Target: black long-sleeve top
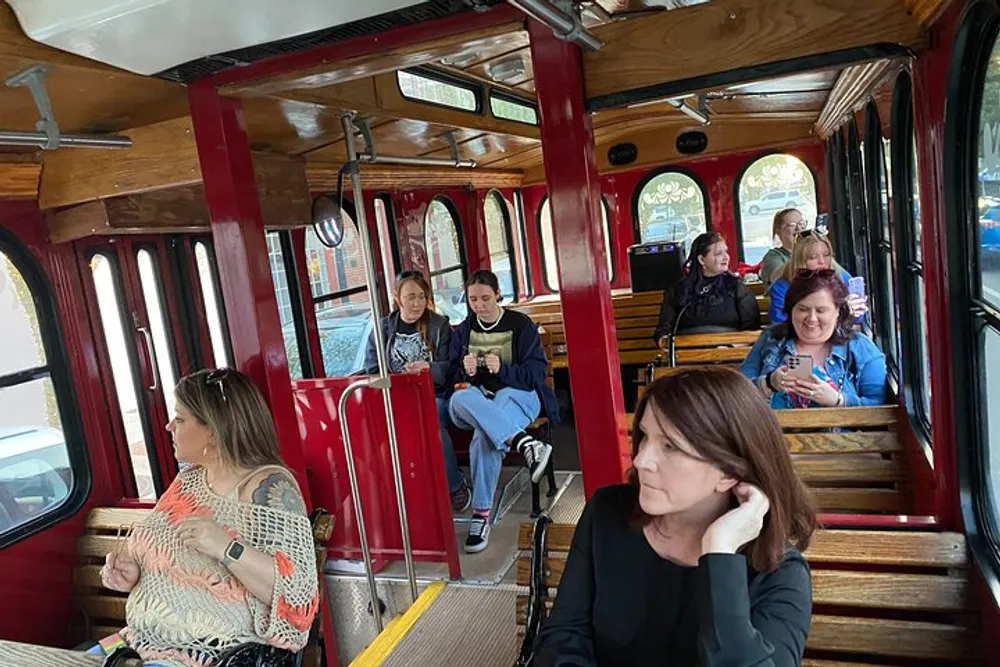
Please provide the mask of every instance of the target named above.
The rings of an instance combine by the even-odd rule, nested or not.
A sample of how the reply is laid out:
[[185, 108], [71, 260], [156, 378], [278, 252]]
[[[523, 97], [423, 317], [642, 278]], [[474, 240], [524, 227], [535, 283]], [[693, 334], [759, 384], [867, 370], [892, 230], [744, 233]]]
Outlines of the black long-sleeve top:
[[653, 339], [658, 342], [662, 336], [669, 335], [676, 327], [677, 333], [708, 333], [726, 331], [739, 331], [759, 329], [761, 325], [760, 309], [755, 296], [736, 276], [724, 274], [715, 279], [720, 282], [719, 289], [715, 289], [704, 295], [696, 294], [686, 308], [680, 304], [683, 280], [665, 293]]
[[588, 504], [576, 530], [552, 613], [541, 630], [535, 644], [535, 667], [796, 667], [800, 666], [810, 623], [812, 602], [810, 573], [804, 557], [791, 547], [782, 563], [771, 573], [754, 572], [743, 555], [711, 554], [702, 556], [696, 567], [684, 566], [662, 558], [651, 548], [642, 530], [630, 521], [637, 501], [637, 489], [627, 484], [600, 489]]

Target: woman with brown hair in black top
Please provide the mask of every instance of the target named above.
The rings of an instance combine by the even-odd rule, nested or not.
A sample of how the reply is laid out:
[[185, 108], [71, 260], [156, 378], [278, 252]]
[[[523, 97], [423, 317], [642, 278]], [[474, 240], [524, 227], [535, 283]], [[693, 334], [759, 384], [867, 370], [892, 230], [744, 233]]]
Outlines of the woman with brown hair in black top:
[[534, 667], [695, 667], [799, 667], [812, 615], [811, 577], [803, 555], [816, 524], [809, 493], [795, 473], [778, 421], [752, 384], [732, 369], [701, 366], [654, 381], [637, 407], [633, 431], [634, 465], [627, 484], [602, 488], [590, 500], [576, 530], [554, 607], [535, 644]]

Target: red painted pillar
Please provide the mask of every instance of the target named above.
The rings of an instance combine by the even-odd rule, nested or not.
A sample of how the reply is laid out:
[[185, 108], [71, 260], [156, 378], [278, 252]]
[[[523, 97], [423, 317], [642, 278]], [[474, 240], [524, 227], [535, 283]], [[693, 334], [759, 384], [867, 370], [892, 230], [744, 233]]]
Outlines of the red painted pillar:
[[602, 486], [621, 482], [630, 463], [613, 311], [602, 230], [601, 191], [596, 164], [592, 120], [586, 109], [581, 53], [579, 47], [556, 38], [550, 29], [530, 19], [528, 23], [541, 121], [541, 134], [557, 256], [563, 317], [565, 325], [577, 438], [587, 497]]
[[267, 247], [242, 105], [239, 100], [220, 97], [214, 87], [194, 85], [189, 90], [189, 99], [223, 295], [232, 343], [235, 366], [257, 384], [271, 408], [283, 457], [287, 465], [295, 472], [308, 505], [309, 499], [301, 442], [291, 389], [291, 384], [269, 264]]

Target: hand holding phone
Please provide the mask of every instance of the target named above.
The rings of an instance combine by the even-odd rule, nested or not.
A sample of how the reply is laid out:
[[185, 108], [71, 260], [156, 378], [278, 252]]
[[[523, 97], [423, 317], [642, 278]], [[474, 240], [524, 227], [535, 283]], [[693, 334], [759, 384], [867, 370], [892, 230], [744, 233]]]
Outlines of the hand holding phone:
[[863, 298], [865, 297], [865, 282], [864, 277], [860, 276], [849, 278], [848, 285], [848, 293]]

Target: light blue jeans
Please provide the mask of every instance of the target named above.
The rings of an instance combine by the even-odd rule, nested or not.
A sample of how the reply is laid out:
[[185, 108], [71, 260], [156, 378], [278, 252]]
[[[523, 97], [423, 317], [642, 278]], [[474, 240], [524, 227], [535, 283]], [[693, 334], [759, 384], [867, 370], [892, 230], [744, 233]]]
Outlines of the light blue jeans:
[[449, 400], [442, 397], [436, 397], [436, 402], [439, 421], [439, 428], [449, 489], [452, 493], [459, 490], [465, 482], [463, 474], [458, 465], [452, 442], [448, 430], [448, 426], [451, 422], [449, 414]]
[[472, 507], [474, 511], [491, 509], [504, 457], [509, 448], [507, 442], [515, 435], [526, 428], [540, 413], [540, 401], [536, 392], [506, 387], [500, 390], [492, 400], [487, 398], [477, 386], [456, 391], [449, 401], [449, 411], [452, 423], [459, 428], [474, 431], [470, 446], [470, 461], [473, 489]]

